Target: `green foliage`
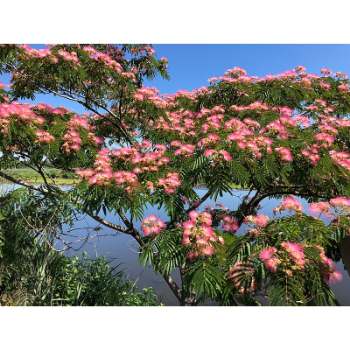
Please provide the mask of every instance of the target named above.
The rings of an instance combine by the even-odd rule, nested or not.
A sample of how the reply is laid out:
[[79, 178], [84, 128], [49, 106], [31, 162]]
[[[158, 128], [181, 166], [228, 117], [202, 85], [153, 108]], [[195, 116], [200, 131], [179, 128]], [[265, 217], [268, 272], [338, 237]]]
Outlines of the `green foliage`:
[[199, 260], [190, 265], [186, 278], [187, 278], [192, 290], [195, 294], [199, 301], [204, 299], [209, 298], [215, 299], [221, 296], [222, 291], [225, 281], [223, 272], [214, 264], [211, 261]]
[[181, 241], [181, 236], [178, 230], [169, 230], [156, 237], [148, 241], [142, 248], [140, 254], [140, 262], [145, 266], [150, 263], [154, 267], [155, 271], [159, 272], [167, 276], [177, 267], [183, 265], [185, 261], [185, 255], [180, 243]]
[[45, 202], [41, 208], [33, 195], [29, 195], [23, 190], [17, 190], [1, 198], [0, 222], [0, 305], [7, 305], [98, 305], [102, 306], [113, 305], [158, 305], [159, 303], [152, 289], [148, 288], [141, 290], [137, 289], [134, 283], [126, 279], [122, 271], [115, 272], [103, 258], [89, 260], [86, 256], [69, 258], [53, 249], [54, 239], [62, 221], [60, 216], [49, 216], [50, 209]]

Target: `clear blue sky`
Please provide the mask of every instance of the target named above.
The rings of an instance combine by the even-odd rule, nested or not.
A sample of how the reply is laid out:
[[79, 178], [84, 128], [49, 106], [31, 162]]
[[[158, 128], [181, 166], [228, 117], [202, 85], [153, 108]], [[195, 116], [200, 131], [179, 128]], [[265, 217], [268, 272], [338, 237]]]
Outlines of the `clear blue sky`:
[[158, 56], [166, 56], [169, 60], [169, 70], [171, 77], [170, 81], [162, 81], [158, 79], [150, 83], [159, 88], [162, 93], [170, 93], [182, 89], [190, 90], [207, 84], [207, 80], [209, 77], [221, 75], [228, 69], [235, 66], [239, 66], [247, 70], [248, 74], [260, 76], [272, 73], [277, 73], [294, 68], [299, 65], [305, 66], [309, 72], [319, 73], [321, 67], [327, 67], [335, 71], [342, 71], [350, 75], [350, 45], [154, 45]]
[[[169, 61], [170, 80], [168, 81], [158, 78], [152, 81], [146, 82], [146, 85], [155, 86], [163, 93], [171, 93], [181, 89], [190, 90], [207, 84], [208, 78], [223, 74], [226, 70], [235, 66], [240, 66], [248, 71], [248, 74], [261, 76], [272, 73], [277, 73], [294, 68], [298, 65], [304, 65], [309, 72], [319, 73], [321, 67], [327, 67], [334, 71], [342, 71], [350, 75], [350, 45], [233, 45], [176, 45], [154, 45], [158, 57], [165, 56]], [[75, 108], [73, 103], [64, 100], [52, 97], [40, 95], [37, 99], [38, 102], [50, 103], [54, 105], [64, 105], [77, 111], [78, 113], [82, 111], [81, 107]], [[4, 82], [8, 79], [0, 79]]]

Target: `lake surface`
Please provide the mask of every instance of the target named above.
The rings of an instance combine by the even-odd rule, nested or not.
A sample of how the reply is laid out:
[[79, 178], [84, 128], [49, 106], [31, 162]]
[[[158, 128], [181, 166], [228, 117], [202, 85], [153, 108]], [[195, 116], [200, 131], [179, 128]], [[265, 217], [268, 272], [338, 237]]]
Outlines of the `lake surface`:
[[[138, 287], [153, 287], [163, 303], [167, 305], [178, 305], [177, 301], [167, 285], [159, 274], [155, 273], [150, 267], [144, 267], [139, 264], [138, 255], [138, 245], [132, 237], [123, 234], [119, 234], [98, 224], [95, 220], [87, 216], [80, 216], [77, 220], [72, 228], [65, 227], [65, 233], [63, 237], [64, 242], [71, 248], [66, 251], [67, 256], [81, 255], [85, 252], [92, 258], [103, 256], [110, 262], [111, 266], [119, 265], [119, 269], [123, 270], [128, 278], [135, 280]], [[343, 274], [343, 280], [331, 286], [336, 295], [338, 300], [341, 305], [350, 305], [350, 277], [341, 260], [337, 265], [338, 270]], [[236, 209], [246, 191], [235, 190], [233, 196], [229, 195], [225, 195], [216, 201], [208, 200], [199, 208], [203, 209], [208, 205], [214, 206], [219, 203], [232, 210]], [[261, 208], [259, 212], [271, 217], [273, 214], [273, 209], [279, 204], [280, 200], [272, 199], [266, 199], [261, 202]], [[150, 207], [145, 210], [145, 216], [152, 214], [156, 215], [162, 219], [167, 221], [167, 216], [164, 210]], [[346, 256], [345, 260], [350, 259], [350, 237], [342, 247], [342, 253]], [[17, 187], [13, 185], [1, 185], [0, 188], [7, 191]], [[106, 218], [114, 223], [118, 223], [118, 219], [107, 213]], [[205, 189], [198, 189], [197, 192], [200, 196], [206, 192]], [[308, 206], [306, 200], [301, 200], [306, 212]], [[63, 248], [62, 242], [57, 242], [57, 248]], [[245, 230], [244, 224], [240, 230], [241, 232]], [[175, 280], [180, 277], [175, 275]], [[140, 227], [138, 222], [135, 226]]]

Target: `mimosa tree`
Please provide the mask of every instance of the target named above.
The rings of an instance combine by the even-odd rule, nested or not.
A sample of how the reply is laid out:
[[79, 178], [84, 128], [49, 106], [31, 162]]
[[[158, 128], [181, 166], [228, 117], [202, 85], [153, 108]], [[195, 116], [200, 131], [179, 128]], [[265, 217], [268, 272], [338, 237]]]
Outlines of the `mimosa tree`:
[[[332, 305], [337, 303], [329, 284], [341, 278], [332, 259], [339, 259], [339, 242], [349, 233], [350, 191], [350, 102], [349, 81], [343, 73], [333, 73], [325, 67], [320, 75], [310, 74], [301, 66], [276, 76], [251, 77], [241, 68], [230, 69], [222, 76], [210, 79], [210, 85], [190, 92], [180, 91], [172, 95], [162, 95], [154, 88], [144, 86], [143, 81], [159, 74], [167, 79], [167, 59], [158, 58], [150, 45], [54, 45], [44, 49], [36, 49], [23, 45], [2, 45], [0, 49], [0, 71], [11, 75], [11, 86], [0, 86], [0, 176], [27, 189], [28, 195], [53, 206], [62, 206], [59, 219], [68, 223], [74, 213], [83, 213], [119, 234], [131, 235], [139, 244], [141, 263], [150, 265], [162, 275], [181, 305], [195, 305], [209, 298], [226, 305], [269, 303], [273, 305]], [[24, 104], [22, 98], [33, 98], [38, 94], [49, 94], [70, 100], [83, 107], [86, 112], [80, 115], [66, 108], [41, 104]], [[41, 175], [43, 184], [39, 188], [8, 174], [4, 169], [14, 164], [29, 167]], [[219, 205], [202, 209], [208, 199], [216, 200], [224, 194], [234, 196], [236, 188], [247, 191], [235, 211]], [[78, 177], [80, 182], [64, 192], [45, 171], [52, 166]], [[280, 198], [281, 202], [272, 218], [261, 214], [261, 202], [267, 198]], [[146, 205], [163, 207], [169, 217], [166, 223], [155, 215], [144, 216]], [[297, 198], [305, 198], [310, 204], [308, 215]], [[201, 198], [196, 190], [200, 186], [207, 190]], [[107, 211], [113, 214], [115, 220], [106, 220]], [[180, 277], [178, 281], [172, 277], [177, 270]], [[290, 212], [287, 216], [279, 216], [278, 212]]]

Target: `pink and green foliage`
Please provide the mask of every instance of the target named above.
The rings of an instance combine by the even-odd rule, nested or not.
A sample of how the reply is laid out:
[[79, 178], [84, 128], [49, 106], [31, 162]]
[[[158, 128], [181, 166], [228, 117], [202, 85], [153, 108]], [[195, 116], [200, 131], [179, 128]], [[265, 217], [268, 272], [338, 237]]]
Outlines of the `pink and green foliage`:
[[[319, 75], [309, 73], [301, 66], [278, 75], [261, 77], [249, 76], [244, 69], [236, 67], [227, 71], [223, 76], [211, 78], [208, 85], [192, 91], [180, 91], [172, 95], [161, 95], [157, 89], [143, 86], [144, 79], [160, 74], [167, 79], [167, 59], [158, 58], [150, 45], [55, 45], [39, 50], [23, 45], [1, 45], [0, 50], [0, 71], [11, 74], [11, 84], [7, 87], [0, 85], [0, 132], [1, 168], [14, 163], [31, 167], [43, 177], [44, 184], [37, 189], [0, 171], [0, 176], [57, 200], [69, 202], [73, 210], [89, 215], [103, 225], [133, 237], [140, 245], [140, 259], [161, 273], [181, 304], [197, 304], [209, 297], [223, 304], [258, 304], [262, 298], [269, 304], [329, 305], [336, 302], [328, 284], [340, 280], [332, 258], [339, 256], [339, 242], [349, 231], [350, 193], [350, 104], [349, 79], [342, 73], [323, 69]], [[23, 104], [20, 98], [34, 98], [38, 93], [58, 96], [82, 105], [87, 111], [81, 115], [62, 107], [55, 107], [44, 104]], [[55, 167], [77, 176], [81, 181], [67, 193], [47, 181], [46, 167]], [[215, 199], [224, 194], [234, 194], [236, 187], [247, 191], [236, 211], [219, 207], [200, 209], [207, 199]], [[271, 197], [283, 199], [270, 218], [258, 212], [262, 201]], [[168, 214], [168, 221], [164, 222], [154, 215], [143, 217], [146, 205], [163, 206]], [[297, 197], [305, 198], [310, 203], [310, 215], [306, 214]], [[102, 214], [108, 210], [115, 215], [115, 221], [107, 221]], [[171, 276], [177, 269], [181, 274], [181, 283], [177, 283]], [[208, 190], [201, 199], [195, 190], [200, 186]], [[277, 216], [281, 212], [288, 213], [286, 217]]]

